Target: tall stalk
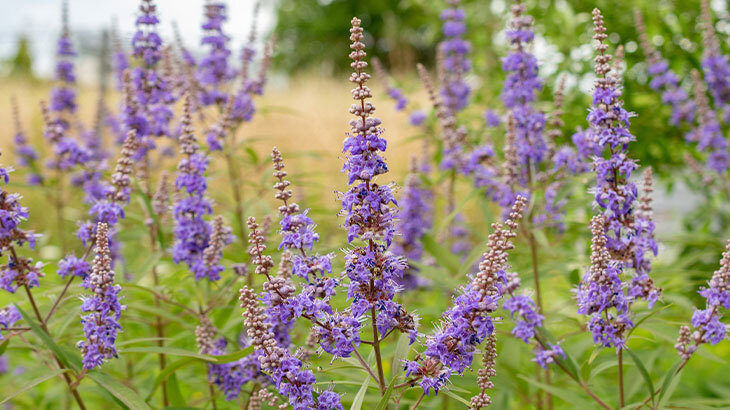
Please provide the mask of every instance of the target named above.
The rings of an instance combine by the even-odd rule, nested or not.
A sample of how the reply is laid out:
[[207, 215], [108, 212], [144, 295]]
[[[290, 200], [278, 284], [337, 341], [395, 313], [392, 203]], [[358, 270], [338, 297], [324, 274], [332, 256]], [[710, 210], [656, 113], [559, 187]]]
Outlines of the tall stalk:
[[[226, 163], [230, 185], [235, 203], [235, 215], [239, 238], [241, 238], [242, 245], [245, 249], [246, 227], [246, 223], [244, 217], [245, 208], [243, 202], [244, 200], [241, 182], [240, 170], [237, 165], [233, 154], [236, 144], [235, 137], [236, 133], [233, 129], [228, 139], [225, 140], [223, 151]], [[252, 287], [253, 281], [253, 274], [247, 275], [247, 286]]]

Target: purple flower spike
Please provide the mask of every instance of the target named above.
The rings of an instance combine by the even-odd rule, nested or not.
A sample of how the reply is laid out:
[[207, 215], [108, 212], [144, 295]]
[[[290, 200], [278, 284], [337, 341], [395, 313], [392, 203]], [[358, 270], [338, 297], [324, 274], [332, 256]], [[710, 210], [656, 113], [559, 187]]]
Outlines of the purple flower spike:
[[348, 175], [349, 190], [341, 195], [342, 203], [341, 214], [345, 215], [345, 226], [348, 231], [348, 242], [361, 241], [365, 244], [349, 250], [346, 256], [345, 273], [350, 280], [347, 296], [353, 300], [350, 310], [354, 319], [358, 319], [368, 313], [376, 323], [378, 332], [385, 334], [393, 329], [411, 335], [413, 340], [416, 334], [416, 318], [392, 299], [401, 290], [397, 283], [402, 277], [408, 261], [387, 251], [394, 239], [396, 228], [394, 219], [397, 212], [397, 207], [391, 185], [377, 185], [376, 177], [388, 172], [387, 164], [381, 155], [387, 146], [380, 120], [372, 116], [375, 107], [367, 100], [373, 96], [366, 84], [370, 77], [364, 70], [366, 66], [362, 29], [359, 19], [353, 17], [350, 31], [352, 67], [354, 71], [349, 80], [357, 85], [352, 91], [355, 102], [349, 109], [356, 118], [350, 121], [351, 130], [344, 142], [344, 151], [348, 156], [342, 170]]
[[[175, 241], [172, 251], [175, 263], [185, 262], [194, 273], [196, 280], [206, 278], [211, 281], [219, 280], [221, 269], [217, 261], [220, 250], [226, 244], [231, 242], [230, 233], [220, 233], [219, 243], [212, 243], [212, 229], [209, 223], [203, 218], [207, 215], [212, 214], [212, 204], [206, 195], [207, 183], [205, 176], [209, 161], [208, 157], [201, 151], [194, 135], [191, 123], [191, 99], [189, 95], [186, 99], [185, 110], [182, 122], [182, 134], [180, 138], [180, 145], [182, 157], [178, 165], [178, 170], [175, 182], [176, 191], [180, 194], [177, 202], [174, 207], [175, 228], [174, 226]], [[211, 251], [211, 259], [203, 257], [209, 246], [216, 246], [215, 252]]]
[[468, 57], [471, 47], [470, 43], [462, 37], [466, 32], [465, 15], [464, 9], [458, 8], [460, 0], [447, 0], [448, 8], [442, 11], [440, 18], [443, 22], [442, 31], [445, 38], [439, 45], [439, 51], [443, 57], [442, 66], [444, 77], [444, 83], [440, 93], [442, 99], [448, 111], [453, 115], [467, 106], [470, 93], [470, 87], [466, 82], [464, 78], [471, 68], [471, 63]]
[[414, 378], [428, 396], [432, 389], [436, 395], [453, 373], [462, 374], [472, 363], [474, 352], [479, 344], [494, 334], [494, 323], [490, 314], [499, 309], [499, 301], [502, 296], [501, 278], [509, 267], [507, 259], [509, 250], [514, 247], [510, 240], [516, 236], [517, 223], [521, 219], [526, 203], [526, 198], [518, 196], [508, 218], [503, 225], [498, 223], [493, 225], [494, 232], [488, 236], [487, 250], [484, 254], [479, 265], [479, 271], [468, 285], [463, 288], [461, 294], [453, 300], [453, 305], [443, 314], [443, 321], [436, 331], [427, 338], [425, 351], [419, 355], [417, 360], [404, 362], [406, 377]]
[[81, 308], [82, 312], [86, 313], [81, 320], [86, 340], [78, 342], [78, 347], [83, 353], [83, 367], [89, 370], [102, 365], [105, 360], [117, 357], [117, 352], [115, 345], [117, 334], [121, 327], [119, 323], [121, 312], [125, 307], [119, 303], [118, 294], [121, 289], [120, 285], [114, 284], [115, 274], [111, 267], [111, 255], [109, 244], [108, 226], [104, 223], [99, 223], [96, 230], [95, 255], [92, 271], [83, 283], [83, 287], [90, 291], [91, 295], [84, 298]]

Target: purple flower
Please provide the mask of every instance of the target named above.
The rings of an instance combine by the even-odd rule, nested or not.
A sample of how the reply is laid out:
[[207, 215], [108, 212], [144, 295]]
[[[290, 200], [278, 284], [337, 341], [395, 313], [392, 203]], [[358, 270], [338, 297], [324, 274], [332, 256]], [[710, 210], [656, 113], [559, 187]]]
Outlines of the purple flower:
[[544, 159], [547, 153], [547, 146], [543, 134], [545, 123], [545, 116], [533, 107], [537, 92], [542, 89], [542, 83], [538, 76], [537, 58], [527, 50], [534, 37], [531, 30], [533, 19], [530, 15], [524, 14], [526, 9], [525, 4], [514, 4], [512, 8], [512, 17], [507, 34], [513, 50], [503, 61], [503, 69], [507, 74], [502, 94], [502, 99], [506, 107], [511, 111], [514, 122], [515, 137], [514, 144], [520, 164], [526, 164], [530, 161], [537, 164]]
[[501, 120], [497, 112], [496, 112], [492, 110], [486, 110], [484, 114], [485, 121], [487, 126], [490, 127], [496, 127], [500, 125], [501, 124]]
[[452, 115], [466, 107], [471, 89], [464, 79], [465, 74], [471, 69], [471, 63], [468, 56], [472, 45], [462, 37], [466, 32], [466, 26], [464, 22], [465, 16], [464, 10], [458, 7], [460, 0], [448, 0], [449, 8], [443, 10], [440, 17], [443, 22], [442, 31], [446, 38], [439, 44], [440, 51], [443, 55], [444, 83], [440, 93], [446, 108]]
[[725, 172], [730, 166], [730, 153], [728, 150], [728, 143], [723, 133], [715, 111], [710, 108], [706, 94], [706, 90], [697, 71], [692, 71], [695, 91], [695, 102], [697, 107], [698, 121], [698, 126], [685, 135], [687, 141], [696, 143], [699, 150], [708, 152], [707, 161], [707, 167], [721, 174]]
[[412, 261], [420, 261], [423, 253], [423, 247], [420, 241], [425, 232], [429, 230], [432, 223], [432, 195], [428, 189], [422, 186], [421, 177], [417, 168], [417, 162], [414, 156], [412, 160], [411, 170], [406, 179], [402, 197], [399, 202], [400, 206], [398, 229], [400, 235], [396, 239], [392, 250], [394, 254], [403, 256]]
[[[15, 323], [22, 319], [22, 317], [17, 309], [13, 304], [4, 308], [0, 309], [0, 330], [9, 330], [9, 328], [13, 327]], [[4, 340], [2, 335], [0, 332], [0, 340]]]
[[409, 117], [409, 123], [414, 126], [420, 126], [426, 120], [427, 116], [425, 112], [421, 110], [416, 110], [412, 111]]
[[504, 302], [503, 306], [510, 314], [513, 319], [517, 316], [516, 325], [512, 332], [513, 335], [527, 343], [534, 337], [536, 328], [541, 327], [544, 317], [540, 314], [536, 312], [536, 305], [529, 296], [521, 295], [511, 297], [511, 298]]
[[65, 279], [70, 276], [76, 276], [85, 279], [88, 275], [90, 271], [90, 267], [87, 262], [72, 255], [69, 255], [59, 261], [58, 266], [58, 273], [61, 278]]
[[206, 106], [216, 104], [225, 104], [228, 94], [220, 88], [234, 77], [235, 71], [228, 64], [228, 59], [231, 53], [228, 47], [229, 37], [223, 33], [222, 25], [227, 20], [226, 11], [226, 5], [219, 1], [205, 3], [205, 19], [202, 25], [204, 32], [201, 44], [208, 47], [208, 52], [198, 63], [196, 76], [199, 84], [203, 87], [199, 99], [202, 104]]
[[407, 377], [419, 379], [419, 384], [427, 395], [432, 388], [436, 394], [454, 372], [460, 374], [470, 366], [477, 346], [494, 332], [494, 324], [490, 314], [499, 309], [499, 300], [502, 295], [500, 278], [509, 267], [507, 261], [507, 251], [513, 247], [509, 239], [514, 238], [517, 221], [521, 218], [526, 202], [525, 197], [517, 197], [511, 214], [504, 226], [498, 223], [493, 225], [494, 231], [489, 237], [487, 245], [488, 251], [483, 255], [478, 272], [469, 284], [462, 289], [460, 295], [454, 299], [451, 307], [442, 314], [443, 322], [426, 340], [426, 350], [418, 356], [418, 361], [406, 361], [404, 367]]
[[566, 356], [562, 348], [558, 345], [548, 344], [550, 348], [546, 349], [541, 346], [537, 346], [534, 351], [535, 357], [533, 361], [537, 362], [542, 368], [547, 369], [548, 364], [555, 362], [555, 359], [559, 356], [565, 360]]
[[111, 254], [109, 246], [108, 226], [104, 223], [99, 223], [97, 227], [95, 257], [91, 273], [86, 278], [82, 286], [91, 292], [91, 296], [83, 297], [81, 309], [86, 315], [82, 316], [81, 322], [83, 327], [86, 340], [78, 342], [78, 347], [83, 353], [83, 367], [89, 370], [102, 365], [105, 360], [117, 357], [115, 345], [117, 333], [121, 328], [119, 320], [122, 311], [125, 307], [119, 303], [118, 294], [122, 290], [120, 286], [114, 284], [115, 274], [111, 267]]
[[[203, 259], [205, 250], [211, 245], [211, 236], [212, 230], [210, 224], [204, 219], [205, 215], [212, 214], [212, 204], [206, 195], [207, 185], [205, 173], [210, 159], [200, 150], [191, 125], [191, 104], [189, 96], [185, 106], [180, 144], [181, 151], [183, 155], [178, 164], [175, 186], [180, 195], [174, 206], [174, 213], [175, 225], [174, 229], [175, 241], [172, 251], [175, 263], [185, 262], [194, 273], [196, 280], [207, 278], [211, 281], [220, 280], [220, 269], [218, 263], [205, 263]], [[225, 243], [230, 242], [226, 238]]]
[[34, 147], [30, 145], [26, 135], [22, 128], [20, 118], [19, 109], [16, 98], [13, 96], [11, 100], [13, 111], [12, 110], [15, 127], [15, 134], [13, 138], [14, 143], [19, 165], [28, 168], [27, 181], [29, 185], [41, 185], [43, 182], [43, 178], [39, 171], [37, 163], [38, 155]]

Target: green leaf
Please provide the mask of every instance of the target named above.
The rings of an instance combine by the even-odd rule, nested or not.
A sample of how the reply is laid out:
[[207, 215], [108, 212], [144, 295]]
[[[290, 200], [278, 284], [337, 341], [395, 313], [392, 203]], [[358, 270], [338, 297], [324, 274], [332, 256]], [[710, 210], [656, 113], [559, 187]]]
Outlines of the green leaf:
[[118, 350], [120, 354], [135, 353], [146, 353], [163, 354], [173, 356], [189, 357], [211, 362], [218, 362], [218, 357], [204, 354], [172, 347], [148, 346], [146, 347], [132, 347]]
[[586, 404], [585, 400], [579, 395], [569, 390], [553, 385], [548, 385], [522, 375], [517, 376], [526, 382], [550, 393], [555, 396], [560, 398], [573, 406], [575, 408], [591, 408], [591, 406]]
[[[154, 210], [151, 202], [149, 197], [143, 194], [137, 196], [144, 207], [147, 211], [149, 216], [153, 219], [155, 226], [161, 227], [160, 222], [157, 215]], [[157, 239], [159, 243], [161, 249], [168, 249], [164, 241], [164, 236], [161, 229], [157, 229]], [[132, 180], [136, 189], [140, 192], [144, 192], [144, 191], [136, 178]]]
[[177, 378], [174, 373], [169, 376], [167, 383], [167, 389], [168, 395], [170, 402], [173, 406], [180, 407], [184, 407], [186, 404], [181, 392]]
[[457, 257], [447, 249], [436, 242], [434, 238], [429, 234], [424, 234], [422, 238], [422, 242], [425, 250], [436, 259], [437, 263], [447, 269], [452, 274], [457, 273], [461, 264]]
[[629, 354], [639, 370], [646, 383], [647, 388], [649, 389], [649, 393], [651, 397], [651, 401], [653, 404], [655, 400], [654, 387], [653, 382], [648, 372], [640, 358], [632, 351], [627, 349], [623, 350]]
[[401, 361], [407, 358], [409, 347], [409, 337], [405, 334], [401, 334], [398, 340], [393, 357], [391, 364], [391, 384], [392, 380], [396, 380], [402, 373], [403, 375]]
[[358, 392], [355, 397], [351, 406], [350, 410], [360, 410], [362, 406], [366, 392], [367, 391], [370, 379], [369, 374], [364, 380]]
[[444, 393], [448, 396], [455, 399], [456, 400], [467, 406], [470, 406], [470, 402], [452, 391], [448, 390], [443, 390]]
[[0, 356], [2, 356], [6, 350], [9, 344], [9, 339], [7, 339], [1, 343], [0, 344]]
[[653, 310], [649, 312], [645, 315], [636, 321], [635, 325], [630, 329], [627, 338], [628, 340], [628, 336], [644, 322], [648, 319], [673, 305], [674, 304], [670, 303], [665, 305], [658, 309]]
[[376, 407], [376, 410], [383, 410], [387, 408], [388, 404], [394, 388], [397, 378], [393, 377], [390, 383]]
[[39, 377], [30, 381], [22, 386], [20, 389], [10, 394], [0, 401], [0, 405], [9, 402], [13, 398], [29, 390], [42, 383], [63, 373], [71, 371], [69, 369], [56, 369], [52, 370], [49, 370]]
[[58, 360], [65, 366], [77, 371], [79, 371], [81, 367], [81, 361], [79, 357], [69, 354], [56, 344], [47, 332], [41, 328], [39, 324], [23, 310], [23, 309], [16, 305], [19, 312], [23, 317], [31, 329], [51, 351]]
[[197, 359], [191, 358], [183, 358], [167, 365], [164, 369], [155, 379], [155, 381], [151, 391], [147, 396], [146, 400], [149, 401], [160, 385], [168, 379], [170, 375], [174, 374], [174, 372], [181, 368], [193, 363], [198, 363]]
[[663, 403], [671, 397], [671, 391], [669, 394], [667, 393], [671, 385], [675, 379], [678, 381], [678, 370], [684, 361], [685, 360], [680, 360], [676, 362], [665, 376], [662, 383], [661, 390], [657, 399], [657, 407], [661, 407]]
[[87, 377], [97, 383], [100, 387], [108, 392], [115, 397], [132, 410], [143, 409], [151, 409], [144, 400], [141, 399], [137, 393], [107, 374], [100, 371], [92, 371], [88, 373]]
[[240, 350], [240, 351], [229, 354], [217, 356], [211, 356], [216, 360], [213, 360], [217, 363], [229, 363], [240, 359], [252, 353], [254, 349], [253, 346], [249, 346], [248, 348]]

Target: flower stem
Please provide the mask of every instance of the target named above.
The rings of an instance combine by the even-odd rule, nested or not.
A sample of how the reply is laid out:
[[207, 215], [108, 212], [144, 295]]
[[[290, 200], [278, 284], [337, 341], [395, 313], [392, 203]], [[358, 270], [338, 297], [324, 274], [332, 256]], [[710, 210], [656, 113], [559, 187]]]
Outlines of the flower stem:
[[[378, 331], [376, 321], [376, 316], [375, 307], [372, 305], [371, 310], [372, 325], [373, 337], [373, 348], [375, 353], [375, 357], [378, 371], [378, 382], [381, 393], [381, 397], [385, 391], [384, 374], [381, 354], [380, 349], [380, 343]], [[374, 286], [372, 279], [371, 281], [371, 285]]]
[[415, 410], [420, 404], [425, 396], [425, 392], [421, 394], [421, 395], [415, 403], [411, 408], [411, 410]]
[[[235, 203], [235, 211], [236, 222], [238, 226], [238, 234], [243, 247], [245, 248], [246, 229], [244, 215], [244, 208], [240, 172], [236, 164], [232, 151], [235, 147], [235, 131], [231, 133], [230, 139], [223, 148], [223, 152], [226, 162], [230, 185]], [[253, 274], [247, 275], [247, 286], [252, 287], [253, 281]]]
[[375, 374], [372, 369], [363, 358], [359, 352], [357, 351], [359, 350], [354, 350], [354, 352], [358, 360], [359, 360], [363, 367], [368, 373], [371, 376], [373, 380], [379, 383], [378, 377]]
[[623, 349], [618, 349], [618, 373], [619, 395], [619, 404], [622, 409], [625, 405], [624, 385], [623, 374]]
[[[50, 337], [47, 327], [33, 297], [29, 287], [26, 284], [24, 287], [26, 291], [27, 295], [37, 319], [43, 331]], [[82, 410], [86, 410], [86, 407], [82, 399], [77, 390], [74, 386], [68, 374], [65, 371], [62, 375], [79, 407]], [[55, 360], [60, 369], [64, 370], [67, 369], [57, 356], [53, 354]], [[11, 252], [15, 254], [14, 250], [11, 246]]]
[[56, 190], [55, 205], [56, 209], [58, 236], [62, 254], [66, 254], [66, 243], [64, 235], [65, 229], [65, 225], [63, 219], [63, 210], [64, 206], [63, 193], [63, 173], [59, 170]]
[[[155, 319], [155, 327], [158, 340], [157, 343], [160, 348], [164, 347], [164, 325], [160, 316], [156, 314]], [[164, 407], [169, 407], [169, 402], [167, 390], [166, 380], [163, 380], [161, 384], [162, 399]], [[159, 284], [159, 280], [156, 265], [152, 265], [152, 269], [153, 283], [156, 288]], [[164, 353], [159, 353], [159, 363], [160, 371], [164, 370], [166, 366], [166, 358]], [[155, 294], [154, 301], [154, 305], [157, 310], [160, 306], [160, 298]]]

